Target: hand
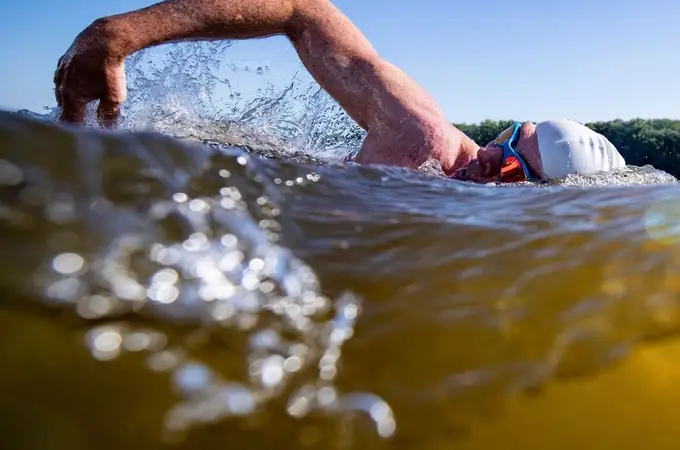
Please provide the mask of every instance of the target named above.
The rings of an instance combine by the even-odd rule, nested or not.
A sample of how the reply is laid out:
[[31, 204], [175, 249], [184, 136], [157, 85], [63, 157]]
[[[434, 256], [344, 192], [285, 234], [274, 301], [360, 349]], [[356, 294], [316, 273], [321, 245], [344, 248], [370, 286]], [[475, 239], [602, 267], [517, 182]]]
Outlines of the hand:
[[98, 117], [104, 126], [110, 127], [116, 124], [120, 111], [120, 107], [126, 97], [126, 90], [124, 66], [125, 56], [115, 38], [108, 19], [100, 19], [94, 22], [79, 34], [64, 55], [59, 59], [57, 69], [54, 76], [56, 101], [61, 108], [60, 121], [70, 123], [83, 124], [86, 104], [99, 99]]

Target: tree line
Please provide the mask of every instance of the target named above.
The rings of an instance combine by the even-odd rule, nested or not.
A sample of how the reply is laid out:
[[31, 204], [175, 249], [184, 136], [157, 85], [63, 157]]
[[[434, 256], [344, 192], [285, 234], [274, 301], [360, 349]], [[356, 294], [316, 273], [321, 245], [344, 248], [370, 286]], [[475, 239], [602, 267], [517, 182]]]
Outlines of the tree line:
[[[662, 119], [635, 119], [626, 121], [618, 119], [613, 121], [585, 123], [586, 126], [608, 138], [616, 147], [629, 165], [641, 166], [649, 164], [680, 179], [680, 120]], [[480, 145], [484, 145], [492, 140], [503, 130], [511, 125], [516, 121], [495, 121], [487, 120], [477, 124], [453, 124]]]

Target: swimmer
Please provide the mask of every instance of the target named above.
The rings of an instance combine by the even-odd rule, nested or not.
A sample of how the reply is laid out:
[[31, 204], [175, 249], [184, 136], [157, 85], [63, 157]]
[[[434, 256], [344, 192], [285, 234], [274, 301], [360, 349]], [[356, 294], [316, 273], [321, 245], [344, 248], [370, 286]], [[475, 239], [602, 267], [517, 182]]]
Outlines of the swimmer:
[[124, 60], [139, 50], [166, 43], [193, 40], [242, 39], [284, 35], [291, 41], [304, 65], [315, 79], [368, 134], [353, 161], [362, 164], [395, 165], [414, 169], [431, 159], [438, 160], [444, 173], [456, 179], [481, 183], [552, 179], [575, 173], [586, 174], [623, 167], [625, 162], [615, 147], [603, 136], [576, 122], [564, 120], [516, 123], [487, 145], [481, 147], [449, 122], [434, 98], [401, 70], [382, 58], [356, 26], [328, 0], [168, 0], [131, 12], [97, 19], [80, 33], [58, 63], [54, 78], [57, 103], [61, 108], [60, 121], [68, 123], [83, 123], [87, 103], [99, 100], [98, 117], [105, 126], [114, 126], [126, 96]]

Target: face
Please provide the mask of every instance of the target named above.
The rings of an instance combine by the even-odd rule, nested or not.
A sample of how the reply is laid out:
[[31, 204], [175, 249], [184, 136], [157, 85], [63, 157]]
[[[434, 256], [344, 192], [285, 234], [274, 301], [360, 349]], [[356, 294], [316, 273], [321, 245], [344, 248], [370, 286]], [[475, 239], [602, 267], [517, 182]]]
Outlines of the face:
[[[454, 174], [454, 178], [464, 181], [469, 181], [480, 183], [496, 182], [500, 181], [500, 174], [503, 163], [503, 148], [497, 145], [492, 141], [484, 147], [480, 148], [477, 153], [476, 158], [471, 160], [467, 167], [459, 170]], [[542, 169], [540, 154], [538, 150], [538, 142], [534, 124], [530, 122], [524, 122], [519, 131], [519, 138], [517, 143], [514, 147], [515, 151], [523, 158], [527, 165], [531, 175], [540, 179], [545, 178]]]

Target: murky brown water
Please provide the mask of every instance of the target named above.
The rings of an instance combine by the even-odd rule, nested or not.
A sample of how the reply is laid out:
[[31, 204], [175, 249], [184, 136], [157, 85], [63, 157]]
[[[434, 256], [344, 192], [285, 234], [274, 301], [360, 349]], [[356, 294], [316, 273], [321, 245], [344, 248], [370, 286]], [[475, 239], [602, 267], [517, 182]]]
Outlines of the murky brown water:
[[156, 135], [68, 130], [1, 112], [0, 117], [0, 362], [0, 440], [4, 449], [175, 448], [343, 448], [584, 449], [623, 448], [674, 449], [680, 437], [675, 426], [679, 363], [680, 285], [680, 187], [660, 171], [634, 168], [604, 177], [574, 177], [552, 186], [516, 187], [475, 186], [395, 168], [308, 164], [264, 159], [226, 147], [192, 145]]

